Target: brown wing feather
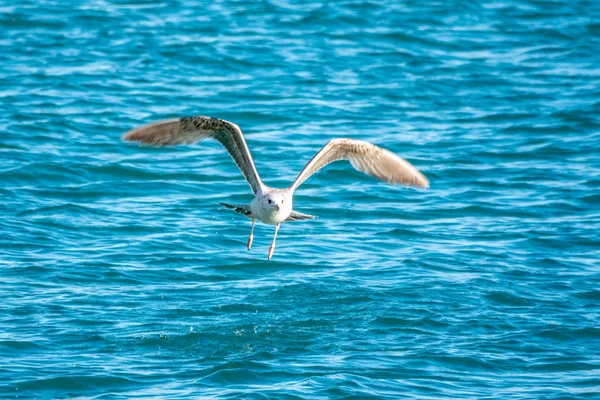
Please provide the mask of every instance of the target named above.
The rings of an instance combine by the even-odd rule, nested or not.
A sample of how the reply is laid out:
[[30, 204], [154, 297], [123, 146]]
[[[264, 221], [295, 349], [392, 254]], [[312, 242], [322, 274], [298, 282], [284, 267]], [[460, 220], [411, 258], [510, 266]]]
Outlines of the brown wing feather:
[[227, 121], [203, 116], [196, 116], [184, 118], [167, 120], [149, 124], [132, 130], [124, 134], [122, 138], [125, 141], [135, 141], [154, 146], [166, 146], [186, 144], [191, 144], [207, 138], [214, 138], [224, 146], [250, 185], [256, 195], [262, 183], [255, 166], [250, 152], [240, 129], [237, 125]]
[[426, 188], [430, 185], [426, 177], [407, 161], [389, 151], [367, 142], [349, 139], [333, 139], [324, 146], [307, 164], [290, 188], [294, 190], [313, 174], [330, 163], [339, 160], [349, 160], [353, 167], [359, 171], [389, 183]]

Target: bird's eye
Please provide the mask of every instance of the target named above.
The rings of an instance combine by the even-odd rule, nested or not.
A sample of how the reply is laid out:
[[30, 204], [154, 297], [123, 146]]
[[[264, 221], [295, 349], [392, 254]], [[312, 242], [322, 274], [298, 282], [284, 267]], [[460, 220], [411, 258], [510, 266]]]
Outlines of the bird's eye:
[[272, 200], [270, 198], [268, 201], [269, 204], [272, 204]]

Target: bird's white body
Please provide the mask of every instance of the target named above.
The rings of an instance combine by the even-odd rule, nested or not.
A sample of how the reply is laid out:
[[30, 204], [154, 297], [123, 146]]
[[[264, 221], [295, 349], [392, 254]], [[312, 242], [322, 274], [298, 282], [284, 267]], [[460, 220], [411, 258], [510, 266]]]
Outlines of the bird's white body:
[[293, 192], [286, 189], [279, 189], [269, 188], [265, 186], [259, 190], [249, 207], [253, 217], [264, 223], [272, 225], [276, 225], [285, 221], [291, 215], [293, 202]]
[[207, 138], [212, 138], [220, 142], [228, 152], [248, 182], [255, 196], [250, 205], [233, 205], [221, 203], [225, 206], [252, 219], [252, 226], [247, 245], [248, 249], [252, 247], [254, 225], [257, 219], [266, 224], [275, 225], [275, 233], [267, 258], [272, 257], [280, 224], [284, 222], [313, 219], [313, 216], [297, 212], [292, 209], [294, 192], [310, 176], [332, 162], [339, 160], [348, 160], [355, 169], [389, 183], [428, 188], [429, 183], [426, 177], [407, 161], [388, 151], [370, 143], [358, 140], [340, 138], [329, 141], [305, 166], [291, 186], [285, 189], [270, 188], [262, 183], [243, 135], [238, 126], [230, 122], [210, 117], [196, 116], [162, 121], [146, 125], [132, 130], [123, 135], [124, 140], [138, 142], [155, 146], [162, 146], [194, 143]]

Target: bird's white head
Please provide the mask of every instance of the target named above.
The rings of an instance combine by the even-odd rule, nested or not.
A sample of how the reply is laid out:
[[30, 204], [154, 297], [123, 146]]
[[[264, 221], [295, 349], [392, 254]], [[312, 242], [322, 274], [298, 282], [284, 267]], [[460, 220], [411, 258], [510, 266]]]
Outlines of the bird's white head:
[[283, 207], [285, 203], [285, 199], [283, 195], [281, 193], [275, 192], [271, 192], [265, 195], [265, 199], [269, 206], [270, 207], [275, 210], [278, 211]]
[[277, 191], [272, 191], [264, 195], [263, 203], [267, 211], [271, 218], [269, 219], [277, 220], [277, 222], [281, 222], [285, 221], [290, 214], [292, 210], [292, 200], [291, 196], [286, 196], [285, 192]]

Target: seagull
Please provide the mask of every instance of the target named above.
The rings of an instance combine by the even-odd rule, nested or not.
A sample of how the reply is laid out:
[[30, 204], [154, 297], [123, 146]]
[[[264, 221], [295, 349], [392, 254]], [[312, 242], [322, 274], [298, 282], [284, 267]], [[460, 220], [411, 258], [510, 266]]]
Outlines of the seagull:
[[246, 249], [251, 250], [255, 223], [257, 219], [263, 223], [275, 226], [275, 232], [268, 254], [268, 260], [272, 258], [280, 225], [285, 222], [307, 220], [317, 217], [292, 210], [294, 194], [297, 188], [312, 175], [327, 165], [338, 160], [348, 160], [356, 170], [389, 183], [429, 189], [429, 180], [408, 162], [391, 152], [368, 142], [345, 138], [332, 139], [309, 161], [291, 185], [285, 189], [271, 188], [263, 183], [254, 164], [252, 157], [241, 130], [236, 124], [220, 119], [203, 116], [193, 116], [150, 123], [126, 132], [121, 140], [160, 147], [195, 143], [208, 138], [215, 139], [223, 145], [248, 182], [255, 197], [249, 204], [234, 205], [220, 202], [224, 207], [231, 209], [251, 219], [252, 223]]

